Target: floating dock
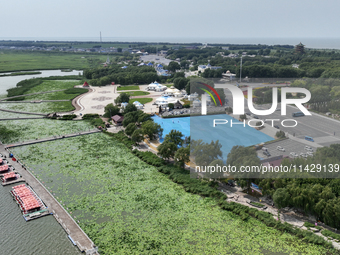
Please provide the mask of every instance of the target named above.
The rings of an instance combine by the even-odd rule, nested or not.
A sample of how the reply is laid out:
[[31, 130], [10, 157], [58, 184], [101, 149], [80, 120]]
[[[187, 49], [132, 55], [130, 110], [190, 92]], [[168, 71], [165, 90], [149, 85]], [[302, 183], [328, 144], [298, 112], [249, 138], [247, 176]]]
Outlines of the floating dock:
[[[36, 208], [35, 211], [23, 213], [23, 218], [27, 221], [41, 217], [52, 213], [55, 218], [63, 228], [67, 234], [73, 244], [75, 244], [81, 252], [84, 252], [88, 255], [95, 255], [99, 254], [98, 249], [84, 231], [80, 227], [71, 216], [63, 207], [45, 187], [30, 171], [28, 168], [21, 163], [19, 158], [16, 158], [9, 166], [13, 172], [15, 168], [21, 176], [25, 179], [34, 194], [39, 198], [41, 202], [43, 201], [44, 208]], [[10, 152], [0, 141], [0, 156], [3, 157], [3, 155], [9, 156]], [[76, 135], [80, 135], [93, 133], [100, 132], [101, 131], [97, 130], [79, 134]], [[71, 135], [66, 137], [73, 137]], [[23, 184], [21, 185], [27, 186]]]
[[21, 184], [21, 185], [14, 186], [10, 192], [10, 193], [13, 197], [13, 198], [17, 203], [21, 210], [23, 214], [24, 219], [27, 221], [42, 217], [50, 214], [50, 213], [47, 207], [40, 198], [34, 191], [31, 187], [25, 184]]

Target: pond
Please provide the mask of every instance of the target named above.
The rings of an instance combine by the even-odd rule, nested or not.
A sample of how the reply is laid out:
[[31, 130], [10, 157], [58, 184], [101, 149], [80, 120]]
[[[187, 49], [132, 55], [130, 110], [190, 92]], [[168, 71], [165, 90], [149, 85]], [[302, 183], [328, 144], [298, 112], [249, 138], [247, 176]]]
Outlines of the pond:
[[82, 70], [76, 71], [78, 70], [74, 70], [70, 72], [63, 72], [60, 70], [36, 70], [42, 73], [41, 74], [29, 75], [10, 76], [0, 77], [0, 95], [2, 95], [7, 94], [7, 90], [16, 86], [17, 83], [23, 80], [28, 79], [40, 77], [59, 76], [77, 75], [80, 73], [82, 76], [83, 72]]

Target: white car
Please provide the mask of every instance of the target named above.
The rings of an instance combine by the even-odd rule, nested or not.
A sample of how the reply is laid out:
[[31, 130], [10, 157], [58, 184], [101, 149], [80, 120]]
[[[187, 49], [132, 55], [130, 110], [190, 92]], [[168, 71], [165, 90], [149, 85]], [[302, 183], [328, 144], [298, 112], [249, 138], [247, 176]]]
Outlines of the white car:
[[285, 149], [283, 147], [279, 146], [277, 146], [277, 150], [281, 151], [285, 151]]
[[309, 151], [307, 153], [308, 156], [313, 156], [313, 152]]
[[298, 154], [294, 152], [292, 152], [289, 154], [293, 157], [298, 157]]
[[309, 147], [310, 146], [305, 146], [305, 150], [313, 152], [313, 148]]
[[308, 157], [307, 154], [303, 153], [300, 153], [300, 156], [306, 158]]

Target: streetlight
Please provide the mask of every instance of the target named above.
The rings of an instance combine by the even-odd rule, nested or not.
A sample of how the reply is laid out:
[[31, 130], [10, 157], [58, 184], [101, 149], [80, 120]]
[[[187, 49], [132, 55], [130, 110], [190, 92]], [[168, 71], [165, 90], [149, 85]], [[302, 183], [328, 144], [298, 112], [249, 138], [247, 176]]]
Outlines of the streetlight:
[[240, 82], [241, 84], [241, 80], [242, 68], [242, 57], [244, 56], [241, 56], [241, 60], [240, 69]]

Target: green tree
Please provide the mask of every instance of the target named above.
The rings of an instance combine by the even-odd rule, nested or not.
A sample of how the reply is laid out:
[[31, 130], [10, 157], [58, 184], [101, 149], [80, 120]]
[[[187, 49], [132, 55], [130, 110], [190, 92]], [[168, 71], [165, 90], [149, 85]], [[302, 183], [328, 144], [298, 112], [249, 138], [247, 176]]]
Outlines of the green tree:
[[184, 167], [185, 163], [189, 161], [190, 153], [190, 147], [180, 147], [176, 152], [174, 156], [175, 162], [175, 164], [181, 167]]
[[169, 103], [168, 105], [169, 109], [174, 109], [174, 104], [173, 103]]
[[183, 77], [177, 77], [179, 78], [175, 78], [174, 81], [174, 87], [180, 90], [186, 89], [185, 88], [188, 82], [188, 79]]
[[114, 106], [111, 102], [111, 104], [106, 105], [104, 109], [104, 113], [103, 117], [107, 118], [111, 118], [111, 117], [116, 115], [119, 114], [120, 109], [118, 108], [120, 107]]
[[[242, 121], [246, 119], [246, 117], [247, 119], [246, 114], [242, 114], [244, 115], [240, 115], [240, 118]], [[229, 108], [230, 108], [230, 107], [229, 106]]]
[[130, 102], [124, 109], [124, 115], [131, 112], [137, 112], [137, 108], [134, 104], [130, 104]]
[[125, 130], [125, 133], [129, 136], [131, 136], [137, 128], [135, 124], [136, 123], [131, 123], [129, 124], [128, 124]]
[[171, 61], [168, 66], [168, 70], [172, 72], [176, 72], [176, 70], [180, 70], [181, 68], [179, 64], [175, 61]]
[[144, 137], [143, 132], [141, 129], [136, 129], [133, 133], [131, 137], [131, 140], [137, 144], [142, 141]]
[[149, 120], [152, 120], [152, 118], [150, 114], [145, 113], [142, 111], [138, 111], [138, 121], [137, 119], [138, 123], [140, 123], [145, 122]]
[[145, 121], [142, 125], [143, 134], [147, 135], [151, 141], [152, 140], [156, 137], [154, 136], [157, 135], [160, 137], [162, 134], [163, 130], [160, 125], [151, 120]]
[[166, 135], [164, 140], [167, 141], [172, 142], [178, 146], [182, 146], [183, 144], [183, 138], [182, 140], [183, 135], [180, 131], [174, 130], [172, 130]]
[[217, 159], [222, 156], [221, 145], [218, 140], [214, 142], [215, 141], [211, 141], [211, 143], [207, 143], [203, 142], [204, 141], [200, 139], [198, 140], [191, 140], [190, 147], [191, 155], [195, 157], [195, 161], [196, 165], [204, 166], [208, 166], [213, 161]]
[[285, 132], [281, 130], [279, 131], [277, 131], [275, 136], [280, 139], [281, 138], [285, 138]]
[[122, 93], [114, 100], [116, 104], [120, 104], [122, 103], [129, 102], [130, 98], [130, 95], [126, 93], [122, 92], [124, 93]]
[[168, 141], [164, 141], [164, 142], [160, 144], [157, 148], [158, 152], [157, 155], [158, 155], [165, 159], [170, 160], [168, 159], [173, 158], [177, 150], [177, 147], [175, 143]]
[[284, 188], [280, 188], [276, 190], [273, 196], [273, 200], [275, 204], [278, 208], [279, 209], [283, 208], [289, 205], [290, 197], [291, 197], [287, 190]]

